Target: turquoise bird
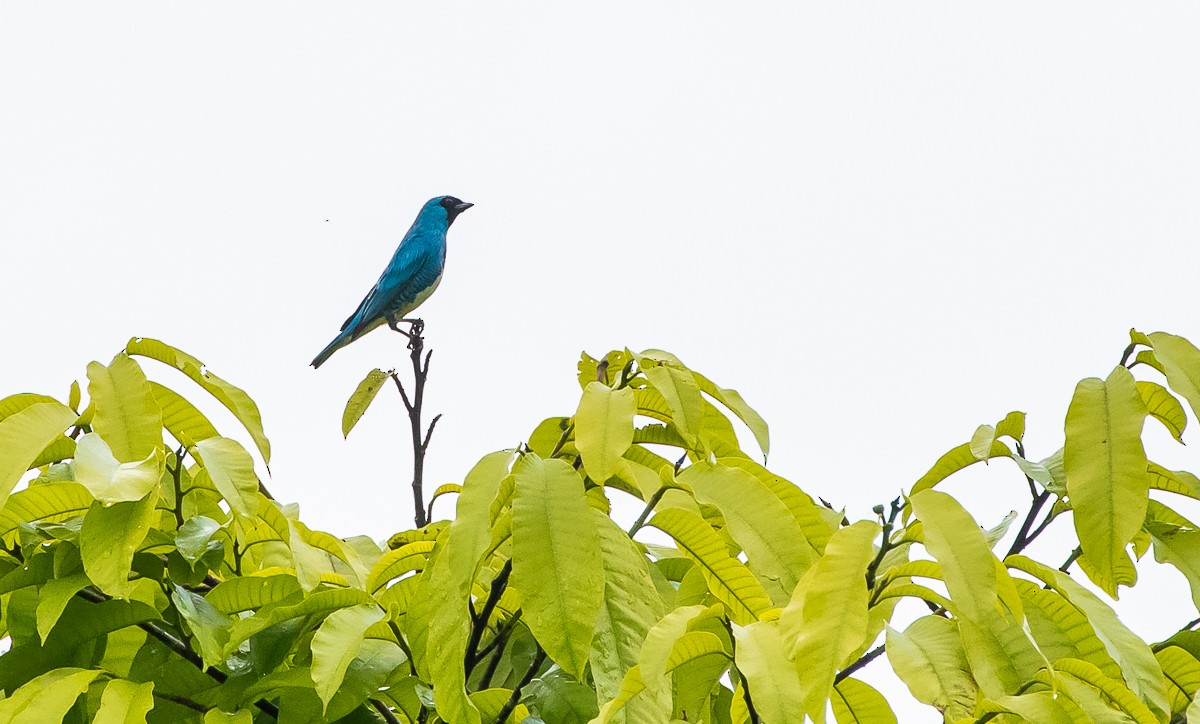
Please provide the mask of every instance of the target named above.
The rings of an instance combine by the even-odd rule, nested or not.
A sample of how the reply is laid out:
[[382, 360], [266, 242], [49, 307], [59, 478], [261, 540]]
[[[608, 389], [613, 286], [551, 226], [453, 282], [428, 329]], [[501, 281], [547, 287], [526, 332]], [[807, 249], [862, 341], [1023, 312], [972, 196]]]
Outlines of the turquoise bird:
[[439, 196], [425, 203], [413, 224], [404, 237], [378, 281], [343, 325], [340, 332], [327, 347], [320, 352], [310, 365], [317, 369], [336, 351], [384, 323], [398, 332], [397, 324], [427, 299], [437, 287], [443, 275], [447, 246], [447, 230], [460, 213], [474, 206], [453, 196]]

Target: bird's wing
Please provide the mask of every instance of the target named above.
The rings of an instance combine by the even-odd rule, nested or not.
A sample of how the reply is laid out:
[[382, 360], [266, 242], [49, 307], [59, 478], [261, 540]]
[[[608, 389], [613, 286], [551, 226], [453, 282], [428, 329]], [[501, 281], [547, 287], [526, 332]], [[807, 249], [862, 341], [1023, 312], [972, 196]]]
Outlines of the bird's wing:
[[342, 327], [343, 331], [350, 327], [356, 335], [359, 329], [365, 330], [372, 322], [411, 303], [419, 294], [435, 282], [441, 272], [442, 258], [438, 249], [431, 244], [402, 244], [376, 284]]

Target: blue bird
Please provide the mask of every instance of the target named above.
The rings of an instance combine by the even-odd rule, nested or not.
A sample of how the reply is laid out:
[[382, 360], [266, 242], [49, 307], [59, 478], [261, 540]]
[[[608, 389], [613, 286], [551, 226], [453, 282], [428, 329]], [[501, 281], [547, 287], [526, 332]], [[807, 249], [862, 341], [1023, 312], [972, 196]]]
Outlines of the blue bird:
[[343, 325], [340, 332], [327, 347], [320, 352], [310, 365], [318, 369], [334, 352], [368, 332], [384, 324], [398, 331], [396, 324], [420, 305], [434, 292], [441, 280], [445, 264], [447, 231], [457, 216], [474, 205], [451, 196], [439, 196], [425, 203], [413, 224], [404, 237], [378, 281]]

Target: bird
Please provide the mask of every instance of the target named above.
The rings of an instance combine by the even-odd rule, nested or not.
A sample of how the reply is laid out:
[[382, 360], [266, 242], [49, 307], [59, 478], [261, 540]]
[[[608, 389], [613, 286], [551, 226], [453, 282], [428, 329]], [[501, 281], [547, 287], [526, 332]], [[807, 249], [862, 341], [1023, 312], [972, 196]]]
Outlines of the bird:
[[475, 205], [448, 195], [433, 198], [424, 204], [412, 225], [403, 238], [379, 279], [354, 312], [343, 324], [339, 333], [311, 362], [312, 368], [319, 368], [333, 353], [370, 331], [384, 324], [397, 331], [401, 331], [396, 325], [425, 301], [435, 290], [442, 279], [447, 247], [446, 241], [448, 228], [460, 214]]

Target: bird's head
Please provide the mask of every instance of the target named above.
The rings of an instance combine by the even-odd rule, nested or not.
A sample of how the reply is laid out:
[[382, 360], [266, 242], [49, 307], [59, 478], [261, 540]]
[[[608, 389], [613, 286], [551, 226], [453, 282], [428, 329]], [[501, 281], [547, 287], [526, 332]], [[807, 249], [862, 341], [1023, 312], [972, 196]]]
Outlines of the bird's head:
[[428, 212], [445, 213], [447, 227], [453, 223], [457, 216], [466, 210], [472, 207], [472, 203], [464, 202], [456, 197], [447, 195], [431, 199], [425, 206], [424, 212]]

